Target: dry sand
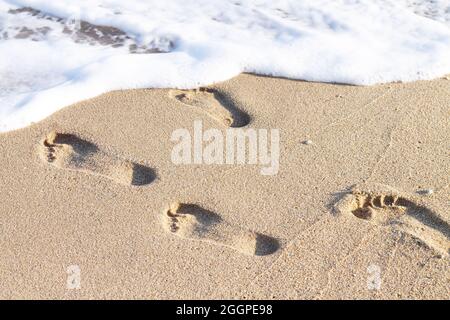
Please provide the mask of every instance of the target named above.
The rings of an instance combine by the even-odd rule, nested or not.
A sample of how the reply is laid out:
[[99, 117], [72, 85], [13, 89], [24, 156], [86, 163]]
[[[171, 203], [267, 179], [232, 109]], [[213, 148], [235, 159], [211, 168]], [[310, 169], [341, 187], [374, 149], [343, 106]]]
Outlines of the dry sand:
[[[389, 84], [366, 87], [301, 82], [245, 74], [207, 89], [187, 92], [172, 90], [136, 90], [113, 92], [66, 108], [47, 119], [28, 128], [0, 135], [0, 298], [130, 298], [149, 299], [238, 298], [341, 299], [364, 298], [426, 298], [449, 299], [450, 293], [449, 225], [450, 218], [449, 201], [450, 81], [443, 79], [405, 84]], [[280, 167], [277, 175], [263, 176], [258, 165], [174, 165], [171, 160], [171, 132], [180, 128], [192, 129], [195, 120], [203, 120], [204, 127], [224, 130], [229, 126], [280, 130]], [[68, 289], [67, 282], [73, 275], [79, 265], [81, 280], [79, 289]], [[419, 192], [431, 188], [432, 194]]]

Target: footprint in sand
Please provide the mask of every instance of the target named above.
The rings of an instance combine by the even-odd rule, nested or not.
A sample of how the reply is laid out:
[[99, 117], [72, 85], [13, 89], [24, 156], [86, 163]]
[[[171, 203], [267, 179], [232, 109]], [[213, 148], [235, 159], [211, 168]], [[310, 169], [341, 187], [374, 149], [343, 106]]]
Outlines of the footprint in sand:
[[279, 248], [279, 244], [277, 240], [268, 236], [250, 231], [223, 221], [221, 217], [215, 213], [204, 209], [194, 204], [187, 204], [173, 203], [163, 214], [163, 226], [170, 232], [182, 238], [204, 241], [232, 248], [244, 254], [261, 256], [272, 254]]
[[250, 121], [249, 116], [236, 108], [222, 95], [215, 90], [207, 88], [200, 88], [195, 90], [172, 90], [168, 93], [171, 97], [176, 99], [186, 105], [197, 108], [204, 111], [211, 117], [225, 126], [230, 127], [242, 127], [247, 125]]
[[413, 195], [407, 195], [387, 185], [373, 183], [371, 184], [363, 184], [355, 186], [350, 193], [343, 197], [335, 206], [335, 210], [338, 214], [347, 215], [352, 215], [358, 218], [383, 226], [391, 225], [419, 239], [429, 247], [447, 256], [450, 254], [450, 224], [445, 218], [434, 211], [419, 198]]
[[100, 150], [96, 145], [71, 134], [52, 132], [46, 138], [40, 146], [40, 154], [42, 159], [52, 165], [59, 168], [79, 171], [102, 176], [110, 179], [116, 182], [127, 185], [140, 186], [151, 183], [156, 177], [154, 172], [151, 168], [113, 156]]

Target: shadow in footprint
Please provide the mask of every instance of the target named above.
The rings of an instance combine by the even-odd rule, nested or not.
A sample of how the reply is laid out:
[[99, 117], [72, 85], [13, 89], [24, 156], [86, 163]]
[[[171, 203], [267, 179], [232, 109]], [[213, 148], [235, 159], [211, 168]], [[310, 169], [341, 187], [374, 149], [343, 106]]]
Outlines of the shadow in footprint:
[[40, 151], [41, 157], [50, 164], [58, 168], [84, 172], [102, 176], [110, 179], [118, 183], [135, 186], [141, 186], [146, 185], [155, 180], [156, 174], [153, 169], [140, 164], [119, 158], [103, 151], [96, 145], [73, 134], [51, 132], [43, 142]]
[[184, 214], [191, 215], [196, 218], [199, 224], [197, 226], [198, 228], [203, 229], [215, 224], [222, 222], [222, 218], [214, 212], [205, 209], [195, 204], [180, 203], [175, 213], [169, 210], [169, 214], [175, 217], [178, 214]]
[[446, 254], [450, 253], [450, 224], [437, 213], [413, 198], [403, 194], [388, 186], [377, 184], [372, 184], [363, 186], [357, 186], [348, 194], [343, 197], [335, 206], [335, 212], [343, 214], [351, 214], [360, 219], [366, 220], [379, 225], [390, 226], [395, 226], [408, 233], [420, 239], [430, 247]]
[[214, 89], [201, 87], [203, 88], [192, 90], [171, 90], [169, 95], [184, 104], [201, 110], [217, 121], [226, 126], [237, 128], [246, 126], [250, 121], [250, 117], [248, 114], [236, 107], [233, 101], [229, 96]]
[[131, 185], [136, 186], [142, 186], [147, 185], [153, 182], [156, 178], [156, 172], [152, 168], [139, 164], [134, 163], [133, 166], [133, 173], [131, 183]]
[[215, 97], [223, 106], [226, 109], [230, 112], [233, 118], [233, 121], [230, 127], [238, 128], [246, 126], [250, 123], [251, 119], [250, 115], [236, 107], [232, 99], [227, 95], [218, 91], [214, 90], [212, 90]]
[[[411, 205], [406, 208], [406, 214], [414, 218], [418, 221], [424, 225], [428, 227], [436, 230], [442, 234], [450, 241], [450, 224], [442, 219], [435, 215], [433, 211], [425, 207], [417, 205]], [[398, 205], [402, 205], [398, 202], [397, 203]], [[407, 203], [412, 203], [408, 201]]]
[[258, 233], [230, 224], [222, 219], [219, 215], [211, 211], [205, 209], [195, 204], [173, 203], [169, 209], [165, 211], [163, 216], [166, 229], [172, 233], [182, 238], [204, 241], [232, 248], [242, 253], [259, 256], [270, 255], [279, 249], [279, 244], [277, 240], [271, 237]]
[[89, 155], [87, 154], [98, 152], [99, 148], [94, 144], [90, 142], [80, 138], [75, 135], [71, 134], [59, 133], [52, 133], [48, 138], [44, 140], [44, 146], [51, 148], [56, 144], [65, 145], [70, 145], [77, 154], [84, 155]]

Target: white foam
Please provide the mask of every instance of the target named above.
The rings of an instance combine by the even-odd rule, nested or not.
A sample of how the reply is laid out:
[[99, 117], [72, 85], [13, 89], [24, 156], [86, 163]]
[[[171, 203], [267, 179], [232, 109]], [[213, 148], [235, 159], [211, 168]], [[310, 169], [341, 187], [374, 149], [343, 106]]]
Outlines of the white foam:
[[[314, 81], [333, 82], [366, 85], [396, 81], [410, 81], [435, 78], [450, 73], [450, 3], [446, 0], [282, 0], [278, 1], [262, 0], [144, 0], [0, 0], [0, 132], [16, 129], [42, 119], [65, 106], [116, 89], [152, 87], [167, 87], [190, 88], [226, 80], [242, 72], [246, 72]], [[70, 23], [75, 17], [96, 25], [112, 26], [126, 32], [126, 38], [118, 48], [89, 39], [81, 41], [66, 31], [74, 26]], [[28, 12], [8, 13], [12, 8], [31, 7], [47, 14]], [[139, 47], [140, 52], [150, 49], [161, 53], [131, 54], [129, 44]], [[31, 36], [20, 28], [25, 27], [34, 31]], [[7, 31], [8, 37], [2, 36]]]

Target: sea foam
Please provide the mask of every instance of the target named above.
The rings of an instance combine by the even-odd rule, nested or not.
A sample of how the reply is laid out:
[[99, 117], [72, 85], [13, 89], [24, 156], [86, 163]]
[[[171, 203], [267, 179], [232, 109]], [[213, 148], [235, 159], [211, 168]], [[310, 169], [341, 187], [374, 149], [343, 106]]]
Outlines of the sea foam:
[[112, 90], [151, 87], [192, 88], [226, 80], [244, 72], [314, 81], [367, 85], [397, 81], [410, 81], [435, 78], [450, 73], [450, 4], [448, 0], [282, 0], [278, 1], [260, 0], [68, 0], [0, 0], [0, 132], [21, 128], [46, 117], [65, 106]]

